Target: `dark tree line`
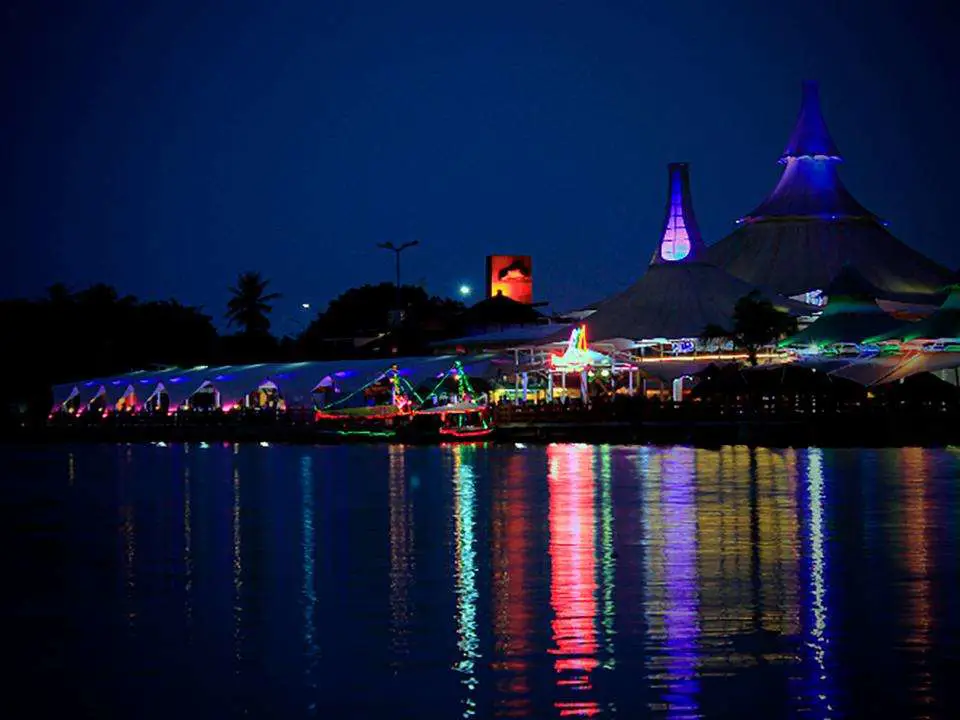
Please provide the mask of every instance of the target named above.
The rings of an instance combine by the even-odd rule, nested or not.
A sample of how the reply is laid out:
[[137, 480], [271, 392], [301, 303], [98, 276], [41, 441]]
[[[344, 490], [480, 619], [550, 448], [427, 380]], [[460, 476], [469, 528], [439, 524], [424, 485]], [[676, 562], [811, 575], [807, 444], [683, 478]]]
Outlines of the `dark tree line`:
[[119, 374], [133, 370], [169, 366], [213, 365], [252, 362], [275, 362], [427, 352], [431, 341], [458, 333], [457, 318], [464, 308], [459, 302], [429, 295], [420, 287], [402, 286], [400, 296], [405, 318], [399, 327], [391, 327], [388, 317], [396, 302], [396, 288], [390, 283], [353, 288], [335, 299], [295, 337], [272, 335], [270, 318], [274, 302], [281, 297], [258, 272], [242, 273], [230, 292], [224, 316], [230, 333], [219, 333], [211, 315], [201, 308], [184, 305], [176, 300], [144, 301], [101, 283], [74, 292], [62, 284], [52, 285], [43, 298], [0, 301], [0, 332], [5, 341], [0, 363], [7, 382], [1, 412], [8, 418], [47, 411], [51, 384]]

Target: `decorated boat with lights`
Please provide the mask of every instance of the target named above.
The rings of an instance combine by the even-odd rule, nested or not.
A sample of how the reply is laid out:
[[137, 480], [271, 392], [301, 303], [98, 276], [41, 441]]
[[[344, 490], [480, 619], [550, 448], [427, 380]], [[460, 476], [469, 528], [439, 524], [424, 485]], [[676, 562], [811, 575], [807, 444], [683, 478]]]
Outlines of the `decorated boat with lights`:
[[[314, 417], [319, 433], [330, 433], [345, 437], [373, 437], [390, 438], [396, 435], [397, 429], [409, 421], [415, 408], [422, 400], [411, 385], [401, 374], [398, 366], [393, 365], [356, 390], [315, 410]], [[312, 390], [315, 397], [327, 390], [319, 385]]]
[[411, 441], [439, 439], [449, 441], [489, 439], [494, 433], [494, 418], [488, 403], [488, 392], [476, 386], [485, 381], [470, 378], [459, 359], [445, 372], [440, 375], [433, 386], [422, 393], [423, 398], [418, 408], [414, 411], [412, 421], [402, 430], [401, 437]]

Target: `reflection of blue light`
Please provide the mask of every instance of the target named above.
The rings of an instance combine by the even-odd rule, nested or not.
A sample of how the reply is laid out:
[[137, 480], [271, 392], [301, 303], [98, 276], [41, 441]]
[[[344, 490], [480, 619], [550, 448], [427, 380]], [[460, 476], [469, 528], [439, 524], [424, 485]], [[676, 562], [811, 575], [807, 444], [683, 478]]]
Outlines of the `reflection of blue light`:
[[666, 594], [663, 618], [666, 632], [665, 649], [668, 658], [670, 694], [666, 698], [670, 704], [671, 717], [688, 713], [697, 714], [699, 683], [697, 679], [697, 642], [699, 633], [698, 616], [696, 492], [694, 485], [695, 463], [695, 451], [685, 448], [676, 448], [663, 462], [662, 506], [663, 512], [663, 547]]
[[[307, 659], [307, 666], [305, 671], [307, 683], [312, 689], [316, 690], [316, 682], [312, 676], [317, 662], [318, 648], [316, 643], [315, 620], [317, 597], [315, 582], [315, 546], [314, 503], [312, 457], [305, 454], [301, 460], [302, 519], [303, 571], [303, 603], [304, 637]], [[311, 705], [311, 711], [316, 706]]]
[[97, 383], [94, 381], [90, 381], [84, 384], [85, 387], [91, 387], [95, 385]]
[[139, 381], [142, 384], [148, 384], [156, 381], [153, 380], [151, 379], [144, 379]]
[[282, 373], [274, 376], [277, 379], [287, 379], [291, 377], [291, 373]]
[[111, 385], [115, 385], [114, 386], [122, 384], [123, 381], [121, 380], [115, 380], [111, 382]]
[[357, 373], [354, 371], [341, 371], [334, 373], [334, 376], [338, 378], [346, 378], [354, 376]]
[[808, 453], [806, 506], [807, 524], [806, 541], [809, 560], [809, 591], [810, 610], [807, 645], [812, 651], [814, 666], [810, 678], [810, 700], [820, 707], [821, 715], [826, 716], [834, 711], [830, 699], [831, 691], [828, 672], [828, 650], [829, 646], [827, 568], [824, 509], [825, 503], [825, 489], [823, 471], [823, 450], [811, 447]]
[[216, 381], [226, 381], [230, 380], [234, 376], [230, 375], [218, 375], [213, 379]]
[[173, 383], [178, 383], [182, 381], [184, 379], [181, 377], [174, 377], [168, 379], [168, 382]]

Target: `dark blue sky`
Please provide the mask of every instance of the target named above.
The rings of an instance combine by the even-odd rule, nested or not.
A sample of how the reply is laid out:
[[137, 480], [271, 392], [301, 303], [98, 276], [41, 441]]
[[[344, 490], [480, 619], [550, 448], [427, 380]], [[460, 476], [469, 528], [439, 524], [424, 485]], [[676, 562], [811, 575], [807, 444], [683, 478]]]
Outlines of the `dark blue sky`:
[[801, 78], [819, 78], [826, 118], [846, 160], [842, 178], [861, 203], [887, 219], [894, 234], [952, 268], [960, 264], [953, 217], [958, 197], [957, 84], [959, 29], [935, 3], [890, 2], [848, 3], [791, 0], [719, 2], [345, 2], [314, 0], [117, 0], [3, 2], [0, 160], [4, 169], [0, 216], [5, 270], [1, 296], [36, 295], [57, 279], [76, 287], [101, 280], [144, 298], [178, 297], [221, 318], [229, 286], [240, 270], [261, 269], [285, 297], [277, 314], [280, 331], [301, 301], [320, 305], [355, 284], [392, 279], [392, 258], [374, 243], [419, 238], [423, 244], [405, 255], [404, 276], [438, 294], [453, 294], [462, 281], [480, 289], [487, 252], [522, 252], [534, 255], [536, 295], [563, 310], [624, 288], [641, 273], [655, 245], [663, 211], [668, 161], [689, 161], [699, 222], [709, 243], [721, 237], [772, 188], [779, 174], [776, 163], [798, 110]]

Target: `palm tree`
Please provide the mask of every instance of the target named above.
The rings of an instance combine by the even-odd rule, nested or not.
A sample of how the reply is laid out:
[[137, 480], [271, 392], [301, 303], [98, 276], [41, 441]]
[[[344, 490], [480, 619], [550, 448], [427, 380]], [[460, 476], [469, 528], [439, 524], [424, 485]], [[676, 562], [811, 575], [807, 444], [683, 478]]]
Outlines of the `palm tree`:
[[735, 346], [747, 351], [750, 365], [755, 367], [758, 363], [758, 351], [763, 346], [771, 344], [784, 337], [797, 332], [797, 321], [787, 313], [779, 310], [768, 300], [764, 298], [755, 290], [737, 301], [734, 310], [732, 331], [710, 323], [700, 335], [705, 340], [726, 339], [732, 340]]
[[281, 297], [280, 293], [265, 293], [269, 280], [264, 279], [259, 272], [250, 272], [240, 273], [235, 287], [229, 289], [233, 295], [228, 302], [226, 316], [230, 325], [241, 325], [243, 335], [269, 335], [270, 323], [268, 315], [272, 310], [270, 302]]

